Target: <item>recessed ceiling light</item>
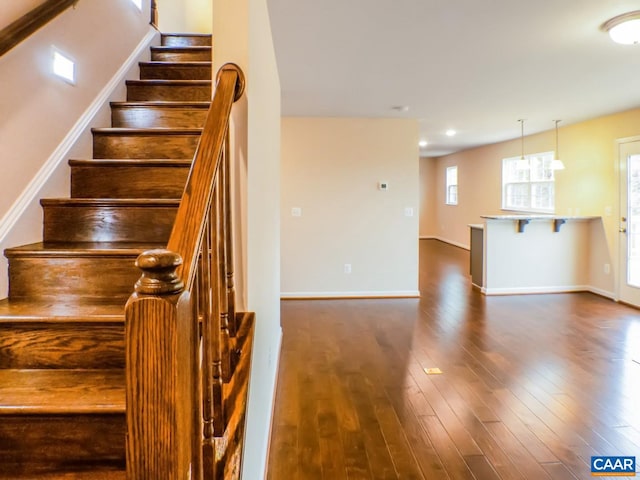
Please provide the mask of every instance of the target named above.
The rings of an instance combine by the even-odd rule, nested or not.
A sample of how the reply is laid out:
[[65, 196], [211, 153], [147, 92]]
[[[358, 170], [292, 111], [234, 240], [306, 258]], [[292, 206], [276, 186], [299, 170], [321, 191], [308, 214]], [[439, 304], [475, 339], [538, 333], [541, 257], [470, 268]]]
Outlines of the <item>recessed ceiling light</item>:
[[419, 143], [419, 147], [423, 148], [427, 146], [428, 144], [427, 140], [420, 140]]
[[456, 131], [453, 129], [449, 129], [445, 132], [447, 136], [451, 137], [456, 135]]
[[640, 43], [640, 10], [638, 10], [619, 15], [609, 20], [602, 25], [602, 29], [608, 32], [612, 40], [617, 43], [630, 45]]
[[391, 109], [398, 112], [404, 112], [402, 113], [409, 111], [409, 106], [403, 105], [394, 105], [396, 106], [392, 106]]

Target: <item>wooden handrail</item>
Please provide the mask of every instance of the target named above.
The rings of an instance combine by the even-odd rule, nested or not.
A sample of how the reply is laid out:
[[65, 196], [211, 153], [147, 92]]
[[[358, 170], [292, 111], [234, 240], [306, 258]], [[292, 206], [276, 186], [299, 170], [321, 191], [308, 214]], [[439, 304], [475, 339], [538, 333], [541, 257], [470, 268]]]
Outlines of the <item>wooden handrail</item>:
[[[203, 130], [202, 137], [196, 151], [193, 164], [178, 211], [167, 249], [181, 255], [183, 262], [177, 273], [185, 282], [187, 291], [191, 289], [195, 276], [198, 255], [207, 217], [203, 213], [211, 202], [215, 179], [222, 160], [232, 104], [241, 97], [244, 91], [245, 80], [241, 69], [236, 64], [224, 64], [217, 73], [215, 93]], [[203, 179], [212, 179], [206, 184]]]
[[7, 52], [71, 6], [75, 6], [79, 0], [47, 0], [1, 30], [0, 33], [0, 57]]
[[[233, 378], [237, 357], [247, 345], [237, 332], [232, 266], [230, 195], [228, 132], [232, 104], [241, 97], [244, 90], [244, 76], [238, 65], [226, 64], [218, 72], [215, 93], [194, 158], [167, 248], [143, 252], [135, 263], [143, 272], [125, 309], [126, 374], [127, 380], [127, 478], [131, 480], [153, 479], [174, 480], [211, 480], [221, 478], [224, 459], [216, 442], [236, 427], [242, 415], [235, 406], [243, 381]], [[237, 371], [246, 372], [244, 366]], [[245, 353], [243, 365], [247, 365]]]

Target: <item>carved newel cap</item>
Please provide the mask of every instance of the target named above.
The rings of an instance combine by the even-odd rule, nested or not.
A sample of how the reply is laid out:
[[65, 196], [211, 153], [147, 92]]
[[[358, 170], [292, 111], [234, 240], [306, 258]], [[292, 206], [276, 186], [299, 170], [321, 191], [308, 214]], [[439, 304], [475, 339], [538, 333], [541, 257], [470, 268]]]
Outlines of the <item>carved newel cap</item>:
[[164, 249], [156, 249], [146, 251], [139, 255], [136, 260], [135, 265], [142, 270], [142, 275], [135, 285], [135, 289], [136, 293], [149, 295], [168, 294], [173, 294], [181, 292], [184, 287], [184, 283], [177, 273], [177, 269], [182, 263], [182, 259], [180, 255], [174, 252]]

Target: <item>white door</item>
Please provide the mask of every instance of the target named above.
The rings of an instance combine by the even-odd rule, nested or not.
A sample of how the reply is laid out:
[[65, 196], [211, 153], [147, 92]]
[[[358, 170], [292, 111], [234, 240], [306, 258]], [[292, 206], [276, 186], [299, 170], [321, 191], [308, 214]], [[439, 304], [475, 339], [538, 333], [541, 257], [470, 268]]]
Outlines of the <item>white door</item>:
[[640, 307], [640, 138], [633, 141], [620, 141], [619, 146], [619, 189], [620, 193], [619, 224], [619, 262], [618, 295], [620, 301]]

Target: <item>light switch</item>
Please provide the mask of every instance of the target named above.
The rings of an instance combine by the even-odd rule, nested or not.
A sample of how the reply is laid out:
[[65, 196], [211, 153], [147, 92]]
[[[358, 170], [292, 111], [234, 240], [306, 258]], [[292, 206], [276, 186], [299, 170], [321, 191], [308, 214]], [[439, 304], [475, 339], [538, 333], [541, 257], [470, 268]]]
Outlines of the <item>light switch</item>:
[[291, 210], [291, 215], [295, 217], [299, 217], [302, 216], [302, 209], [299, 207], [293, 207]]
[[414, 209], [411, 207], [405, 207], [404, 212], [405, 216], [408, 217], [412, 217], [414, 214]]

